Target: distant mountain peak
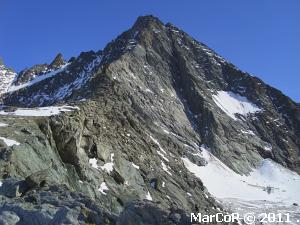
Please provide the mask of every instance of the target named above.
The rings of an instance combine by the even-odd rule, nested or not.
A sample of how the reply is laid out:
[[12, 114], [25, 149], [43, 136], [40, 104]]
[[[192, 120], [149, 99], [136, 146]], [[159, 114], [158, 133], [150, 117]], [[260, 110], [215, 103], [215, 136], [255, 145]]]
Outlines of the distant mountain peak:
[[57, 54], [53, 61], [49, 64], [37, 64], [27, 69], [22, 70], [18, 75], [17, 77], [13, 82], [14, 85], [20, 85], [30, 81], [37, 77], [44, 75], [53, 71], [59, 70], [61, 68], [67, 64], [67, 63], [64, 59], [62, 54], [60, 53], [58, 54]]
[[62, 54], [60, 53], [58, 54], [57, 54], [53, 61], [50, 63], [49, 67], [53, 69], [55, 69], [59, 68], [65, 64], [66, 64], [66, 61], [64, 59]]

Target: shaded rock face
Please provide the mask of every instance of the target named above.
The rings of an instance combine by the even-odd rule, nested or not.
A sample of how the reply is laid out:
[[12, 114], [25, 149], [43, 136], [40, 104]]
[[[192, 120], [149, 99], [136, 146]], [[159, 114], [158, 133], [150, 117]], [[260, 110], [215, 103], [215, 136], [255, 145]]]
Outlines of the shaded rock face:
[[13, 83], [13, 84], [18, 85], [25, 83], [33, 79], [37, 76], [44, 74], [48, 72], [48, 65], [46, 64], [37, 64], [39, 65], [34, 65], [34, 66], [28, 69], [23, 70], [18, 74], [17, 78]]
[[[246, 174], [264, 158], [269, 158], [299, 173], [300, 106], [278, 91], [260, 80], [241, 71], [211, 50], [171, 24], [164, 24], [153, 16], [139, 17], [133, 27], [108, 44], [103, 51], [82, 53], [66, 64], [59, 54], [47, 68], [54, 70], [66, 66], [56, 74], [31, 85], [3, 95], [3, 102], [9, 106], [33, 107], [60, 104], [76, 105], [80, 109], [51, 117], [40, 118], [0, 116], [0, 121], [9, 125], [0, 130], [0, 137], [12, 138], [21, 144], [17, 146], [8, 146], [0, 140], [0, 174], [3, 178], [1, 190], [0, 221], [13, 224], [23, 220], [25, 224], [133, 224], [189, 224], [190, 212], [212, 214], [224, 210], [208, 193], [201, 181], [186, 169], [181, 158], [186, 157], [199, 166], [206, 166], [206, 161], [198, 155], [202, 146], [207, 146], [214, 155], [237, 173]], [[242, 102], [246, 106], [255, 106], [258, 110], [248, 113], [234, 114], [230, 114], [231, 108], [225, 110], [221, 97], [224, 92], [227, 100]], [[18, 85], [29, 79], [25, 78], [14, 83]], [[44, 65], [34, 68], [41, 71]], [[34, 80], [30, 74], [29, 80]]]
[[54, 69], [59, 69], [61, 67], [66, 64], [66, 62], [63, 57], [61, 53], [59, 53], [51, 63], [49, 66], [50, 68], [56, 70]]
[[46, 64], [38, 64], [28, 69], [22, 70], [17, 76], [13, 83], [13, 85], [21, 85], [23, 84], [31, 81], [38, 77], [46, 74], [59, 69], [66, 64], [66, 62], [63, 58], [62, 54], [59, 53], [51, 63], [50, 65]]
[[[59, 54], [50, 66], [46, 65], [47, 69], [41, 73], [31, 72], [41, 66], [39, 65], [20, 73], [16, 82], [13, 83], [13, 87], [10, 89], [16, 89], [16, 91], [12, 91], [4, 95], [6, 105], [29, 106], [39, 106], [52, 105], [56, 103], [62, 102], [67, 98], [73, 95], [74, 91], [81, 88], [91, 77], [97, 70], [101, 59], [102, 51], [96, 52], [91, 51], [81, 53], [77, 58], [73, 58], [67, 63], [61, 64], [61, 57]], [[76, 100], [79, 100], [83, 98], [76, 94]], [[27, 82], [27, 86], [23, 88], [19, 88], [25, 83]], [[25, 76], [29, 73], [29, 77]]]

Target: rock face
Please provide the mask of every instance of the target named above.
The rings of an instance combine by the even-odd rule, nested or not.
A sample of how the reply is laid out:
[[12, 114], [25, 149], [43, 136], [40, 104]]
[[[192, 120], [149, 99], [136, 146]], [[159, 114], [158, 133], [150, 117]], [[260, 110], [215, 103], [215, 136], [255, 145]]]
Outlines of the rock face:
[[8, 87], [10, 86], [14, 79], [16, 75], [16, 74], [13, 70], [6, 67], [5, 66], [1, 59], [0, 64], [0, 97], [1, 99], [1, 94], [7, 91]]
[[[73, 58], [67, 63], [63, 62], [61, 55], [59, 54], [50, 65], [44, 64], [35, 66], [29, 69], [27, 69], [19, 73], [12, 85], [8, 89], [8, 93], [4, 94], [7, 104], [30, 106], [37, 106], [51, 105], [55, 103], [61, 102], [72, 95], [74, 91], [81, 88], [95, 72], [98, 68], [102, 55], [101, 51], [97, 52], [90, 51], [81, 53], [77, 58]], [[81, 96], [77, 96], [77, 100], [81, 99]]]
[[50, 73], [59, 69], [63, 67], [66, 63], [62, 56], [62, 54], [58, 54], [55, 58], [51, 63], [50, 65], [46, 64], [38, 64], [28, 69], [22, 70], [18, 75], [13, 83], [14, 86], [16, 86], [24, 84], [29, 82], [37, 78]]
[[[208, 193], [202, 182], [187, 169], [182, 160], [183, 156], [199, 166], [205, 166], [207, 162], [199, 154], [202, 145], [209, 147], [213, 155], [238, 174], [248, 174], [263, 159], [268, 158], [295, 172], [300, 172], [300, 108], [298, 104], [257, 78], [241, 71], [211, 50], [171, 24], [164, 24], [154, 16], [139, 17], [133, 27], [108, 44], [103, 51], [82, 53], [66, 63], [59, 54], [50, 65], [40, 65], [20, 73], [12, 85], [11, 92], [1, 95], [8, 111], [13, 111], [13, 107], [33, 107], [60, 104], [76, 105], [79, 109], [50, 117], [18, 117], [3, 113], [0, 120], [6, 127], [0, 130], [0, 137], [11, 138], [21, 144], [10, 146], [0, 139], [0, 165], [2, 177], [0, 219], [5, 224], [149, 224], [191, 224], [189, 214], [195, 212], [214, 214], [225, 209]], [[11, 187], [12, 193], [6, 190]]]

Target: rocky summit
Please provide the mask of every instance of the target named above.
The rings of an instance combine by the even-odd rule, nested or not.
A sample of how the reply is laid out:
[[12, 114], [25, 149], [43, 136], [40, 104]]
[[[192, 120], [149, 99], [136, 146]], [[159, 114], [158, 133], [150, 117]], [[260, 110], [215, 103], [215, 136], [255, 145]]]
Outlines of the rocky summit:
[[[266, 84], [262, 80], [238, 69], [204, 44], [197, 41], [170, 23], [164, 24], [152, 15], [138, 18], [133, 26], [110, 43], [103, 50], [84, 52], [66, 62], [60, 53], [50, 64], [38, 64], [17, 74], [0, 64], [0, 93], [1, 97], [0, 116], [0, 224], [106, 224], [129, 225], [178, 225], [199, 224], [191, 221], [190, 213], [209, 215], [251, 212], [260, 213], [272, 208], [272, 212], [290, 212], [293, 219], [300, 218], [300, 198], [298, 193], [300, 186], [300, 106], [278, 90]], [[230, 224], [244, 222], [242, 218]], [[229, 224], [216, 222], [210, 224]]]

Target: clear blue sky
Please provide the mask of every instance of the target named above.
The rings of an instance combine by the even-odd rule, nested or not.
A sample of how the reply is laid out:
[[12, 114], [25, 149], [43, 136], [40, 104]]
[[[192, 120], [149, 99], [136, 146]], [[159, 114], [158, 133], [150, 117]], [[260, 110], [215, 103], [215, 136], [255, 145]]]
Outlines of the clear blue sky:
[[106, 44], [131, 26], [139, 15], [153, 14], [158, 17], [164, 22], [171, 22], [193, 36], [193, 37], [209, 46], [225, 58], [243, 70], [261, 78], [268, 83], [278, 88], [298, 102], [300, 102], [300, 0], [191, 0], [187, 1], [177, 0], [112, 0], [106, 1], [92, 0], [0, 0], [0, 54], [7, 65], [18, 71], [38, 63], [50, 62], [57, 52], [61, 52], [67, 58], [78, 55], [81, 51], [96, 50], [102, 49]]

